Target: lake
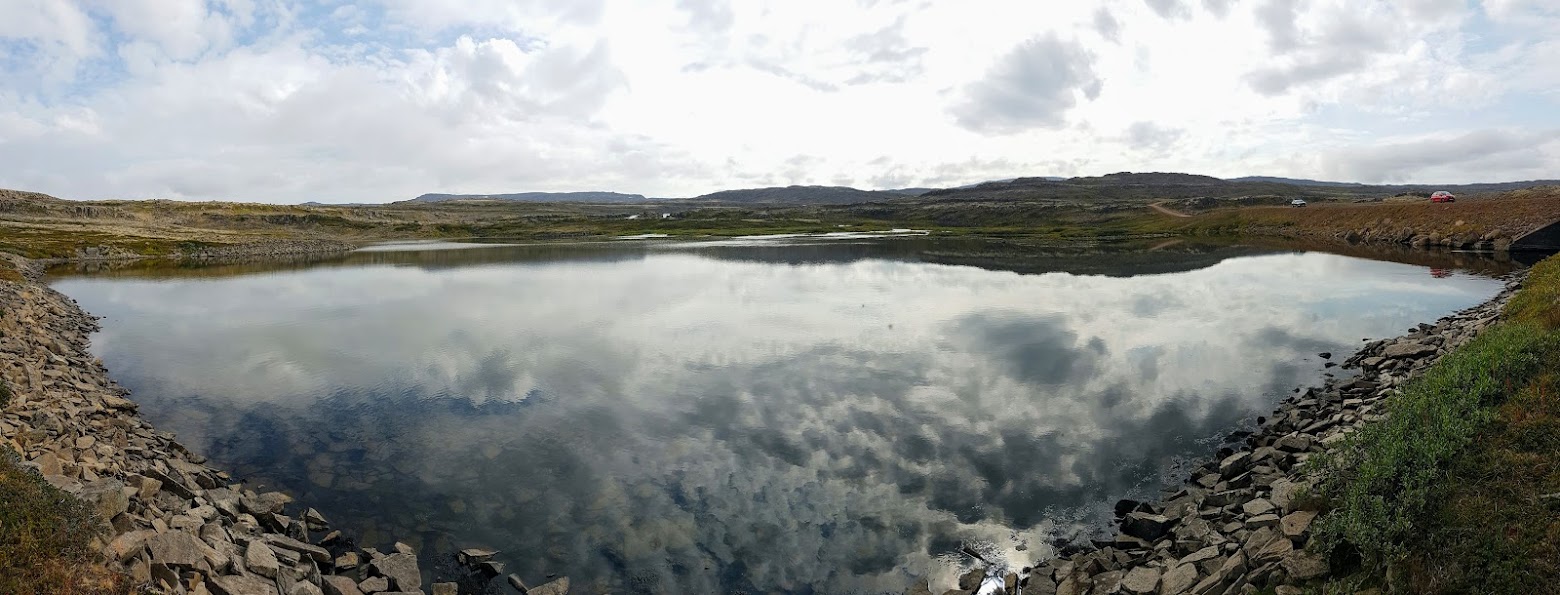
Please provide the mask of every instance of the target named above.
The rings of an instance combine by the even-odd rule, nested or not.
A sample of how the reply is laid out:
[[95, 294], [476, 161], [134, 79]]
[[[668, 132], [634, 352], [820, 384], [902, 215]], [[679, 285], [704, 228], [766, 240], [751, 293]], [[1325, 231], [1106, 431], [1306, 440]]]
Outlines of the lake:
[[1117, 498], [1149, 497], [1295, 390], [1335, 372], [1318, 353], [1344, 358], [1364, 339], [1390, 336], [1494, 296], [1509, 265], [1472, 255], [1364, 254], [1399, 262], [1287, 248], [1166, 244], [1118, 249], [1057, 249], [981, 240], [843, 237], [505, 246], [414, 244], [292, 263], [55, 272], [52, 285], [104, 319], [92, 347], [151, 422], [254, 486], [288, 490], [370, 546], [387, 549], [395, 538], [417, 547], [430, 574], [451, 577], [453, 549], [485, 545], [532, 585], [552, 574], [571, 576], [578, 592], [717, 593], [900, 593], [919, 575], [946, 581], [958, 570], [960, 544], [968, 543], [1021, 564], [1047, 556], [1051, 537], [1105, 529]]

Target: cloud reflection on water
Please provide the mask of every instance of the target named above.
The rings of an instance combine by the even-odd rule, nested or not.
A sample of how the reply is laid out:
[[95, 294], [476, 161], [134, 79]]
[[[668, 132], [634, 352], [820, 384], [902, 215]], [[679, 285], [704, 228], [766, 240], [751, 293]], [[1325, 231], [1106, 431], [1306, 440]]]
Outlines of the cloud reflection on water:
[[153, 420], [221, 463], [294, 490], [346, 525], [367, 529], [368, 540], [418, 533], [434, 548], [478, 542], [498, 547], [527, 579], [555, 571], [645, 592], [898, 591], [964, 538], [1038, 555], [1054, 520], [1095, 520], [1115, 498], [1152, 489], [1168, 464], [1209, 451], [1195, 441], [1227, 430], [1321, 373], [1314, 351], [1346, 351], [1362, 337], [1396, 335], [1406, 326], [1479, 302], [1497, 289], [1496, 282], [1464, 275], [1435, 280], [1418, 267], [1311, 253], [1239, 258], [1191, 272], [1121, 278], [1056, 273], [1025, 275], [966, 267], [874, 259], [791, 265], [713, 259], [699, 254], [666, 251], [633, 259], [513, 263], [434, 270], [399, 267], [336, 268], [207, 280], [162, 281], [65, 279], [56, 286], [107, 319], [93, 347]]

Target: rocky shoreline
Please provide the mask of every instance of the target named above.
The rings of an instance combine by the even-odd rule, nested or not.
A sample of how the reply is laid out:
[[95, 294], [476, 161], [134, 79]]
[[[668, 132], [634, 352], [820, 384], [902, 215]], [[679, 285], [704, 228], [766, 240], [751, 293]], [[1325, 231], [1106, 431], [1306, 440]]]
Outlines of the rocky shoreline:
[[[1239, 447], [1222, 449], [1215, 458], [1194, 469], [1183, 485], [1167, 490], [1158, 503], [1123, 500], [1116, 504], [1117, 533], [1113, 538], [1063, 546], [1063, 554], [1031, 569], [978, 568], [961, 577], [958, 587], [942, 595], [1021, 593], [1028, 595], [1228, 595], [1254, 593], [1270, 587], [1279, 595], [1294, 595], [1329, 577], [1328, 561], [1307, 549], [1319, 503], [1306, 494], [1320, 478], [1306, 474], [1303, 462], [1343, 441], [1361, 425], [1384, 418], [1383, 401], [1449, 351], [1465, 344], [1495, 321], [1523, 280], [1525, 271], [1508, 276], [1506, 288], [1494, 298], [1430, 324], [1421, 324], [1402, 337], [1369, 342], [1340, 366], [1361, 371], [1354, 379], [1334, 379], [1285, 399], [1271, 416], [1259, 418], [1256, 430], [1235, 432], [1230, 438], [1244, 440]], [[929, 595], [934, 592], [923, 582], [910, 590], [908, 595]]]
[[[110, 568], [128, 575], [134, 584], [155, 587], [165, 593], [200, 595], [368, 595], [376, 593], [427, 593], [422, 561], [410, 547], [398, 542], [382, 551], [360, 545], [332, 527], [319, 511], [295, 505], [292, 498], [280, 492], [257, 493], [245, 486], [140, 417], [126, 390], [109, 379], [105, 367], [87, 350], [90, 334], [98, 328], [96, 318], [82, 311], [75, 301], [38, 282], [39, 266], [11, 255], [4, 255], [25, 277], [24, 282], [0, 281], [0, 376], [13, 394], [0, 413], [0, 441], [52, 485], [93, 505], [105, 534], [97, 545]], [[492, 559], [496, 552], [468, 548], [459, 554], [458, 566], [464, 574], [451, 581], [426, 584], [434, 595], [480, 592], [503, 575], [503, 564]], [[567, 576], [532, 589], [513, 573], [503, 581], [529, 595], [563, 595], [570, 588]]]

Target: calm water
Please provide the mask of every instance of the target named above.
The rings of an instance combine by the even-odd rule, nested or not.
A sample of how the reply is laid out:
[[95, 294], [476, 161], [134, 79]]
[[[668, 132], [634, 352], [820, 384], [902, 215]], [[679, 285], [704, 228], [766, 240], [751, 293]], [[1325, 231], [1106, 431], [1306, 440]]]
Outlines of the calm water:
[[93, 347], [154, 423], [254, 483], [291, 490], [375, 547], [397, 536], [418, 546], [430, 568], [454, 547], [486, 545], [533, 585], [552, 572], [622, 592], [901, 592], [916, 575], [952, 573], [945, 561], [961, 542], [980, 543], [1021, 563], [1045, 556], [1047, 536], [1079, 526], [1101, 527], [1115, 498], [1153, 493], [1189, 461], [1210, 454], [1222, 436], [1325, 373], [1318, 352], [1350, 353], [1363, 337], [1389, 336], [1494, 295], [1500, 283], [1456, 267], [1502, 268], [1470, 257], [1424, 266], [1303, 252], [1169, 246], [1156, 251], [1050, 252], [998, 244], [901, 239], [874, 242], [563, 245], [365, 253], [323, 262], [57, 277], [54, 285], [105, 319]]

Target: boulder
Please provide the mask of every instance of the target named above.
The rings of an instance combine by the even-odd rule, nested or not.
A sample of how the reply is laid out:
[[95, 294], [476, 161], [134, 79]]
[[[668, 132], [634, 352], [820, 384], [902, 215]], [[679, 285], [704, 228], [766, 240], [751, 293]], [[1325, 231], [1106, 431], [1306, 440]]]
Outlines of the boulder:
[[457, 555], [460, 563], [470, 566], [475, 566], [492, 559], [498, 552], [494, 550], [489, 550], [478, 548], [467, 548], [459, 551]]
[[117, 536], [108, 544], [105, 553], [110, 559], [123, 563], [138, 555], [145, 550], [146, 543], [156, 532], [148, 530], [138, 530], [124, 533]]
[[322, 579], [322, 584], [325, 595], [364, 595], [362, 591], [358, 588], [358, 584], [349, 577], [341, 576], [324, 576]]
[[334, 567], [339, 570], [352, 570], [357, 568], [361, 564], [358, 552], [346, 552], [336, 558], [334, 562]]
[[368, 578], [358, 583], [360, 590], [365, 593], [378, 593], [388, 591], [390, 587], [388, 578], [380, 576]]
[[1403, 342], [1387, 346], [1381, 353], [1382, 357], [1390, 359], [1415, 358], [1436, 353], [1437, 348], [1432, 345], [1428, 345], [1416, 342]]
[[1195, 565], [1182, 563], [1172, 568], [1162, 577], [1160, 595], [1179, 595], [1186, 592], [1197, 582], [1198, 572]]
[[570, 584], [569, 578], [565, 576], [535, 588], [529, 590], [526, 595], [568, 595]]
[[1280, 522], [1280, 529], [1283, 535], [1292, 540], [1298, 540], [1303, 538], [1308, 534], [1310, 525], [1318, 515], [1316, 511], [1296, 511], [1285, 516]]
[[1327, 562], [1322, 556], [1299, 550], [1288, 553], [1281, 561], [1282, 567], [1291, 579], [1301, 581], [1311, 580], [1325, 576], [1329, 570]]
[[1267, 514], [1275, 510], [1276, 507], [1268, 500], [1260, 498], [1248, 501], [1242, 504], [1242, 510], [1249, 516], [1253, 517]]
[[129, 503], [124, 483], [116, 479], [100, 479], [82, 486], [76, 495], [80, 499], [90, 504], [97, 515], [105, 522], [126, 511]]
[[293, 501], [292, 498], [280, 492], [268, 492], [263, 494], [253, 495], [245, 495], [239, 499], [239, 506], [242, 511], [253, 515], [259, 518], [264, 518], [264, 515], [282, 513], [285, 505]]
[[210, 548], [194, 536], [180, 531], [171, 531], [150, 537], [146, 543], [150, 553], [150, 561], [154, 564], [161, 564], [171, 567], [186, 569], [194, 569], [205, 558], [205, 554]]
[[1150, 595], [1155, 593], [1160, 583], [1160, 571], [1144, 566], [1138, 566], [1129, 571], [1120, 583], [1123, 591], [1135, 595]]
[[1221, 477], [1228, 479], [1232, 478], [1244, 472], [1250, 466], [1250, 461], [1251, 453], [1242, 451], [1231, 455], [1220, 462], [1219, 469]]
[[404, 553], [395, 553], [374, 560], [371, 565], [377, 573], [389, 579], [393, 588], [403, 591], [417, 591], [421, 589], [421, 576], [416, 556]]
[[451, 582], [446, 582], [442, 583], [434, 583], [431, 587], [432, 591], [431, 595], [459, 595], [457, 583]]
[[252, 576], [231, 575], [214, 577], [207, 583], [215, 595], [278, 595], [278, 590], [273, 581], [265, 580]]
[[1310, 489], [1307, 482], [1295, 482], [1286, 478], [1275, 481], [1271, 487], [1271, 502], [1286, 513], [1295, 510], [1299, 504], [1295, 501], [1299, 494]]
[[276, 556], [269, 547], [258, 540], [250, 540], [244, 552], [244, 565], [251, 572], [267, 578], [276, 578], [280, 565]]
[[1166, 516], [1139, 512], [1134, 512], [1127, 515], [1122, 524], [1122, 534], [1152, 542], [1162, 538], [1171, 528], [1174, 522]]

